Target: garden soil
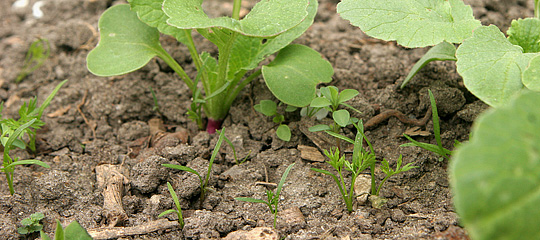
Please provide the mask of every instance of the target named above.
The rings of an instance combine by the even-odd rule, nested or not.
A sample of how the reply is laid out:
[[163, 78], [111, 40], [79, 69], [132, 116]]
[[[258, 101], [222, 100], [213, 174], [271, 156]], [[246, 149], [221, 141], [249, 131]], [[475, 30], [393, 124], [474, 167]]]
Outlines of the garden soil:
[[[98, 0], [30, 0], [26, 7], [13, 8], [14, 0], [1, 0], [0, 5], [0, 100], [4, 102], [3, 118], [17, 118], [18, 107], [35, 96], [41, 104], [55, 86], [65, 79], [70, 80], [60, 90], [44, 114], [45, 126], [38, 131], [37, 154], [19, 150], [12, 153], [21, 159], [38, 159], [50, 165], [50, 169], [34, 166], [20, 166], [15, 169], [15, 193], [12, 197], [4, 180], [0, 184], [0, 239], [37, 239], [37, 233], [24, 236], [17, 233], [21, 220], [36, 212], [44, 213], [44, 231], [52, 235], [58, 220], [65, 225], [76, 220], [98, 239], [211, 239], [331, 239], [468, 239], [454, 210], [447, 172], [449, 160], [416, 147], [399, 147], [408, 141], [401, 134], [408, 133], [421, 142], [435, 143], [431, 118], [425, 125], [414, 126], [391, 117], [367, 129], [366, 134], [373, 144], [378, 160], [387, 159], [393, 168], [401, 154], [404, 164], [411, 163], [419, 167], [390, 178], [380, 192], [387, 201], [379, 210], [361, 198], [349, 214], [333, 178], [311, 171], [313, 167], [333, 171], [322, 159], [321, 149], [332, 146], [326, 135], [309, 133], [306, 129], [318, 122], [300, 117], [298, 111], [285, 115], [292, 132], [291, 142], [283, 142], [276, 137], [273, 120], [253, 110], [253, 105], [264, 99], [274, 100], [261, 77], [248, 86], [238, 97], [223, 124], [226, 135], [234, 145], [239, 158], [248, 157], [244, 163], [236, 164], [231, 148], [226, 143], [217, 156], [210, 175], [211, 190], [203, 203], [199, 202], [198, 176], [162, 167], [166, 163], [186, 165], [204, 174], [218, 136], [199, 131], [186, 115], [191, 97], [188, 89], [161, 60], [153, 60], [139, 71], [121, 76], [105, 78], [92, 75], [86, 68], [86, 55], [98, 42], [97, 22], [104, 9], [124, 1]], [[334, 67], [333, 86], [358, 90], [361, 94], [349, 103], [362, 112], [352, 114], [366, 121], [388, 110], [398, 110], [410, 119], [421, 119], [429, 109], [427, 89], [431, 89], [435, 95], [441, 119], [442, 144], [451, 150], [455, 141], [467, 141], [472, 122], [487, 107], [466, 90], [453, 62], [434, 62], [429, 64], [403, 89], [398, 88], [410, 69], [428, 49], [407, 49], [395, 44], [370, 38], [336, 14], [336, 0], [321, 0], [315, 24], [294, 43], [304, 44], [320, 52]], [[466, 0], [473, 8], [475, 16], [485, 25], [494, 24], [506, 31], [511, 19], [533, 16], [533, 0]], [[43, 65], [19, 84], [13, 82], [22, 67], [29, 45], [38, 38], [49, 39], [52, 55]], [[273, 218], [266, 205], [235, 201], [235, 197], [266, 198], [265, 190], [273, 190], [287, 166], [295, 162], [281, 194], [276, 229], [272, 228]], [[162, 44], [193, 78], [195, 73], [186, 47], [179, 45], [172, 37], [162, 36]], [[167, 189], [167, 181], [177, 190], [185, 218], [185, 228], [180, 230], [174, 213], [158, 219], [160, 213], [175, 206]], [[206, 0], [204, 7], [213, 16], [225, 15], [232, 10], [231, 0]], [[198, 49], [216, 55], [217, 51], [210, 43], [197, 35]], [[151, 88], [156, 94], [159, 110], [155, 112]], [[353, 138], [354, 128], [345, 128], [343, 134]], [[243, 13], [253, 6], [254, 1], [245, 1]], [[385, 176], [377, 169], [375, 180], [379, 182]], [[360, 179], [360, 183], [370, 181], [367, 171]]]

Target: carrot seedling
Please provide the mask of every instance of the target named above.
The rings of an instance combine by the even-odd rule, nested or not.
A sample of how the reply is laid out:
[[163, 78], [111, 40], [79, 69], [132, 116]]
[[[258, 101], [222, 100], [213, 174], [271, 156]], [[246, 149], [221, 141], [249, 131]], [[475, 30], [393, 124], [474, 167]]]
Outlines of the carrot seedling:
[[[50, 168], [47, 164], [38, 160], [20, 160], [17, 158], [13, 158], [9, 155], [10, 151], [16, 148], [25, 149], [28, 147], [32, 152], [36, 151], [35, 145], [36, 133], [36, 129], [38, 129], [46, 123], [40, 120], [44, 110], [50, 103], [52, 99], [67, 80], [65, 80], [56, 86], [56, 87], [39, 108], [37, 106], [37, 98], [32, 99], [28, 103], [24, 103], [19, 110], [20, 119], [16, 120], [10, 118], [0, 120], [0, 143], [3, 147], [3, 163], [0, 169], [0, 171], [5, 173], [11, 196], [14, 194], [13, 181], [14, 167], [18, 165], [35, 164], [46, 168]], [[26, 134], [30, 140], [28, 142], [24, 141], [23, 137]], [[0, 113], [2, 110], [3, 106], [0, 102]]]
[[[289, 105], [300, 107], [307, 106], [316, 93], [316, 84], [330, 82], [333, 70], [329, 62], [321, 58], [320, 54], [308, 47], [290, 43], [306, 31], [312, 25], [319, 3], [315, 0], [270, 0], [258, 2], [246, 16], [240, 19], [241, 0], [233, 0], [232, 17], [223, 17], [211, 18], [203, 11], [202, 0], [129, 0], [129, 5], [116, 5], [104, 12], [99, 21], [100, 41], [96, 48], [89, 53], [87, 63], [88, 70], [98, 76], [110, 76], [126, 74], [141, 68], [155, 57], [159, 57], [174, 70], [191, 90], [194, 103], [187, 114], [202, 128], [203, 111], [208, 119], [206, 129], [210, 134], [219, 128], [235, 99], [245, 86], [262, 74], [269, 89], [279, 100]], [[184, 70], [180, 64], [163, 49], [159, 41], [160, 33], [171, 35], [187, 47], [197, 71], [197, 79], [193, 80]], [[206, 52], [198, 52], [192, 36], [194, 30], [217, 46], [219, 53], [217, 59]], [[276, 52], [280, 52], [269, 65], [258, 68], [261, 62]], [[202, 84], [197, 84], [198, 78]]]
[[262, 203], [266, 204], [269, 208], [270, 212], [274, 215], [273, 222], [273, 227], [276, 228], [278, 210], [278, 206], [280, 198], [279, 199], [282, 189], [282, 188], [290, 171], [295, 164], [296, 163], [291, 163], [287, 168], [282, 175], [281, 179], [277, 186], [276, 192], [275, 193], [269, 190], [266, 190], [267, 200], [258, 199], [246, 197], [239, 197], [235, 198], [235, 200], [248, 202], [255, 203]]
[[43, 65], [48, 58], [50, 54], [50, 45], [47, 39], [40, 38], [33, 42], [30, 47], [27, 53], [24, 61], [23, 66], [15, 81], [17, 83], [21, 82], [25, 77], [33, 72]]

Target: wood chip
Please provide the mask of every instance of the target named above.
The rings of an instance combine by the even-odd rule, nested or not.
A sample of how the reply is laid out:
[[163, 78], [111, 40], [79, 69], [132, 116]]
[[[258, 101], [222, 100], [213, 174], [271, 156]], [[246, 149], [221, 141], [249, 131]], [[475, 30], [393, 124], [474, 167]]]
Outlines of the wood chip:
[[71, 108], [71, 105], [68, 105], [68, 106], [61, 108], [51, 113], [47, 114], [47, 117], [53, 118], [61, 116], [68, 112]]
[[122, 199], [124, 185], [129, 183], [129, 180], [124, 175], [128, 175], [122, 165], [116, 165], [104, 164], [96, 167], [96, 179], [98, 184], [98, 188], [102, 189], [102, 193], [104, 200], [103, 208], [109, 224], [109, 227], [113, 227], [124, 222], [128, 218], [123, 208]]
[[[410, 127], [412, 128], [408, 128], [404, 133], [405, 134], [412, 137], [413, 136], [430, 136], [431, 134], [430, 132], [422, 130], [420, 130], [420, 127]], [[401, 137], [403, 137], [402, 135]]]
[[142, 235], [157, 231], [160, 231], [172, 228], [179, 227], [179, 223], [176, 221], [170, 221], [166, 219], [161, 219], [149, 222], [145, 224], [137, 226], [131, 227], [109, 227], [94, 229], [90, 229], [86, 231], [91, 235], [94, 240], [117, 239], [117, 238], [130, 236], [135, 235]]
[[258, 227], [249, 231], [241, 230], [235, 231], [230, 233], [224, 238], [222, 239], [227, 240], [243, 240], [247, 239], [254, 240], [278, 240], [279, 236], [277, 232], [273, 229], [268, 227]]
[[324, 157], [319, 151], [317, 148], [304, 145], [298, 145], [297, 149], [299, 150], [301, 154], [301, 158], [309, 161], [316, 162], [325, 162], [325, 158]]

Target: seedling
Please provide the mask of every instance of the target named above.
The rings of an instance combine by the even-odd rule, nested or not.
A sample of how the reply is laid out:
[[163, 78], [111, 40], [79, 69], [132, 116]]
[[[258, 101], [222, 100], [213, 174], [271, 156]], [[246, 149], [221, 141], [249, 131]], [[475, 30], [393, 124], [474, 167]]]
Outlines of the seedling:
[[23, 66], [15, 81], [17, 83], [21, 82], [25, 77], [33, 72], [43, 65], [48, 58], [50, 54], [50, 45], [47, 39], [40, 38], [32, 43], [27, 53], [24, 61]]
[[158, 218], [162, 217], [165, 215], [172, 213], [176, 213], [178, 218], [178, 222], [180, 225], [181, 230], [184, 226], [184, 222], [183, 218], [182, 211], [177, 195], [173, 188], [169, 182], [167, 182], [167, 186], [170, 193], [173, 199], [176, 209], [173, 209], [167, 210], [158, 215]]
[[358, 112], [360, 112], [354, 108], [346, 103], [345, 102], [353, 98], [359, 94], [359, 92], [353, 89], [346, 89], [340, 92], [337, 87], [330, 86], [328, 87], [322, 87], [320, 91], [322, 95], [313, 99], [310, 104], [310, 106], [316, 113], [319, 109], [323, 109], [331, 113], [334, 123], [330, 125], [318, 125], [310, 127], [309, 131], [331, 131], [338, 134], [341, 127], [345, 127], [348, 125], [358, 122], [358, 119], [350, 117], [350, 113], [345, 109], [339, 109], [340, 106], [343, 106]]
[[280, 196], [282, 188], [290, 171], [295, 164], [296, 163], [291, 163], [287, 168], [282, 175], [281, 179], [277, 186], [276, 192], [275, 193], [269, 190], [266, 190], [267, 200], [258, 199], [245, 197], [239, 197], [235, 198], [236, 200], [254, 203], [262, 203], [266, 204], [269, 208], [270, 212], [274, 215], [273, 226], [275, 229], [276, 227], [277, 218], [278, 210], [278, 205], [280, 200]]
[[213, 163], [218, 153], [223, 141], [225, 138], [224, 134], [224, 130], [223, 128], [220, 132], [218, 140], [211, 156], [206, 176], [204, 178], [195, 170], [186, 166], [177, 165], [173, 164], [162, 164], [162, 166], [195, 174], [199, 177], [201, 193], [200, 196], [200, 204], [201, 208], [204, 201], [206, 196], [206, 192], [209, 190], [208, 183], [210, 176]]
[[464, 144], [456, 149], [449, 166], [449, 174], [450, 184], [454, 198], [455, 208], [460, 217], [460, 221], [473, 239], [483, 240], [500, 239], [536, 239], [540, 234], [540, 230], [537, 226], [540, 221], [540, 196], [539, 192], [540, 180], [540, 163], [539, 158], [540, 144], [540, 110], [538, 106], [540, 99], [540, 93], [528, 91], [518, 96], [507, 105], [487, 111], [478, 117], [473, 126], [470, 141]]
[[[19, 111], [20, 118], [18, 120], [10, 119], [4, 119], [0, 120], [0, 142], [3, 147], [3, 164], [0, 171], [5, 173], [11, 196], [14, 194], [13, 179], [14, 167], [18, 165], [35, 164], [49, 169], [49, 165], [38, 160], [20, 160], [17, 158], [13, 159], [10, 155], [10, 151], [16, 148], [25, 149], [28, 147], [32, 152], [36, 152], [35, 143], [36, 129], [38, 129], [45, 124], [45, 123], [40, 120], [44, 110], [50, 103], [52, 99], [67, 80], [65, 80], [56, 86], [56, 87], [41, 106], [37, 109], [37, 98], [32, 99], [28, 103], [24, 103]], [[25, 133], [28, 137], [30, 141], [26, 142], [22, 139]], [[1, 112], [3, 105], [0, 103], [0, 112]]]
[[[431, 46], [435, 46], [423, 57], [415, 65], [403, 83], [402, 87], [413, 77], [416, 72], [428, 63], [435, 60], [448, 60], [457, 61], [457, 71], [463, 78], [463, 82], [467, 89], [477, 97], [489, 105], [497, 107], [507, 102], [515, 95], [525, 89], [540, 91], [540, 45], [539, 41], [540, 37], [539, 1], [535, 0], [535, 18], [513, 20], [506, 36], [495, 26], [481, 26], [480, 21], [474, 19], [471, 8], [460, 0], [404, 1], [383, 0], [374, 2], [370, 0], [345, 0], [337, 5], [337, 12], [352, 24], [361, 28], [370, 36], [388, 41], [396, 40], [398, 44], [411, 48]], [[457, 50], [453, 44], [461, 44]]]
[[40, 231], [43, 229], [43, 225], [40, 222], [44, 217], [43, 213], [33, 213], [35, 214], [31, 214], [29, 218], [26, 218], [21, 221], [22, 228], [20, 226], [17, 230], [19, 234], [25, 235], [31, 233]]
[[[92, 240], [92, 238], [84, 228], [76, 221], [71, 222], [65, 229], [62, 226], [59, 220], [57, 220], [57, 226], [55, 236], [54, 235], [54, 240], [71, 240], [75, 239], [82, 240]], [[51, 240], [51, 238], [45, 233], [44, 233], [41, 229], [40, 234], [41, 239], [46, 240]]]
[[[211, 133], [220, 128], [222, 122], [236, 97], [245, 86], [262, 74], [269, 89], [279, 100], [289, 105], [300, 107], [307, 106], [315, 96], [316, 84], [329, 82], [333, 73], [332, 66], [315, 51], [303, 45], [288, 45], [299, 36], [313, 23], [318, 4], [316, 0], [275, 0], [261, 1], [241, 20], [239, 14], [242, 0], [233, 0], [232, 17], [210, 18], [204, 13], [201, 0], [129, 0], [129, 5], [116, 5], [104, 12], [99, 21], [100, 41], [97, 47], [88, 54], [87, 63], [89, 71], [99, 76], [111, 76], [124, 74], [137, 70], [145, 65], [154, 57], [159, 57], [175, 71], [191, 90], [194, 103], [187, 114], [202, 127], [202, 109], [208, 119], [206, 129]], [[186, 45], [198, 72], [195, 82], [182, 68], [161, 46], [159, 39], [160, 32], [174, 37], [180, 42]], [[218, 59], [205, 52], [199, 53], [192, 37], [193, 30], [215, 44], [219, 51]], [[273, 62], [257, 70], [259, 63], [279, 50], [279, 53]], [[199, 79], [204, 91], [198, 88]]]
[[[290, 129], [287, 125], [282, 123], [285, 121], [285, 116], [277, 112], [278, 105], [274, 101], [268, 100], [262, 100], [260, 103], [255, 105], [254, 108], [257, 111], [262, 113], [268, 117], [273, 117], [273, 122], [279, 125], [276, 130], [276, 134], [281, 140], [286, 141], [290, 141], [291, 133]], [[291, 106], [287, 106], [285, 110], [287, 112], [293, 112], [298, 108]]]
[[[395, 170], [391, 169], [387, 160], [383, 159], [380, 167], [381, 171], [385, 173], [386, 177], [377, 185], [375, 178], [376, 157], [372, 146], [370, 142], [365, 136], [361, 122], [358, 124], [354, 124], [358, 131], [354, 141], [344, 136], [337, 134], [331, 134], [354, 145], [353, 152], [351, 161], [347, 160], [344, 155], [340, 154], [339, 148], [333, 151], [324, 150], [325, 155], [330, 159], [328, 162], [336, 171], [337, 175], [329, 171], [315, 168], [310, 168], [314, 171], [328, 175], [332, 177], [338, 186], [340, 192], [349, 212], [353, 212], [353, 201], [356, 196], [354, 194], [354, 187], [357, 177], [365, 170], [369, 167], [371, 175], [371, 189], [370, 193], [373, 198], [370, 198], [374, 207], [379, 208], [385, 203], [384, 199], [379, 197], [380, 190], [388, 178], [401, 172], [404, 172], [416, 167], [410, 163], [402, 167], [402, 156], [397, 161], [397, 165]], [[351, 178], [348, 190], [345, 181], [344, 174], [345, 170], [351, 172]], [[363, 146], [364, 139], [367, 143], [370, 151], [365, 150]]]
[[[428, 90], [431, 106], [432, 114], [432, 118], [434, 130], [434, 134], [436, 141], [437, 145], [419, 142], [413, 139], [409, 135], [403, 134], [405, 138], [412, 142], [400, 145], [400, 147], [416, 146], [432, 152], [440, 156], [439, 161], [443, 161], [445, 159], [449, 159], [453, 152], [443, 147], [440, 134], [440, 127], [438, 113], [435, 99], [431, 91], [432, 90]], [[455, 141], [455, 146], [459, 145], [459, 141]]]

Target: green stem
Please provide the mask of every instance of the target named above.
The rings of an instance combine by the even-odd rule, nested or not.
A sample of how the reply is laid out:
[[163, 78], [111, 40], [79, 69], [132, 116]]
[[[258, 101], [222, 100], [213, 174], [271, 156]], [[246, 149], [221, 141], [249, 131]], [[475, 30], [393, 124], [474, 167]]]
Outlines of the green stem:
[[242, 90], [250, 83], [259, 76], [260, 76], [262, 72], [260, 68], [259, 70], [258, 70], [254, 72], [250, 75], [237, 86], [235, 87], [233, 92], [227, 94], [226, 104], [231, 105], [232, 105], [232, 103], [236, 98], [241, 91]]
[[540, 18], [540, 0], [535, 0], [535, 4], [534, 13], [535, 18]]
[[382, 186], [385, 182], [391, 175], [387, 175], [382, 181], [379, 185], [375, 195], [378, 196], [382, 187]]
[[351, 181], [351, 184], [349, 192], [349, 196], [350, 208], [348, 206], [348, 211], [351, 212], [353, 211], [352, 207], [352, 203], [354, 199], [354, 187], [357, 176], [357, 175], [353, 173]]
[[233, 6], [233, 10], [232, 17], [234, 19], [239, 20], [239, 15], [241, 7], [241, 2], [243, 1], [239, 0], [234, 0]]
[[173, 69], [181, 78], [188, 86], [190, 89], [194, 89], [195, 86], [192, 79], [187, 75], [183, 69], [165, 50], [161, 49], [158, 53], [157, 51], [158, 58], [159, 57]]
[[375, 164], [373, 164], [370, 166], [371, 178], [371, 185], [372, 189], [371, 191], [372, 195], [377, 195], [376, 189], [375, 174]]
[[201, 71], [202, 65], [202, 63], [199, 55], [196, 49], [193, 38], [192, 37], [192, 30], [190, 29], [185, 29], [186, 36], [188, 36], [187, 38], [188, 42], [187, 46], [191, 56], [197, 69], [197, 71]]

